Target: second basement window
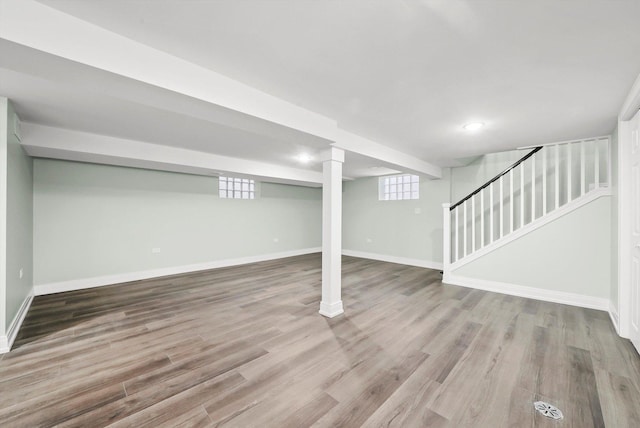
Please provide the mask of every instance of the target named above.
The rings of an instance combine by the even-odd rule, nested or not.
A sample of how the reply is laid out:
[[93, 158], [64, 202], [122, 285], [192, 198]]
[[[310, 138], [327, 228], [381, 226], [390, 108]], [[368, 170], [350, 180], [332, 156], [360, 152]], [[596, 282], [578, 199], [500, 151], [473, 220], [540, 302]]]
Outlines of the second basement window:
[[419, 199], [419, 179], [418, 175], [405, 174], [401, 175], [379, 177], [379, 200], [400, 200]]
[[219, 178], [219, 197], [222, 198], [247, 199], [255, 199], [255, 181], [251, 179], [238, 178], [221, 176]]

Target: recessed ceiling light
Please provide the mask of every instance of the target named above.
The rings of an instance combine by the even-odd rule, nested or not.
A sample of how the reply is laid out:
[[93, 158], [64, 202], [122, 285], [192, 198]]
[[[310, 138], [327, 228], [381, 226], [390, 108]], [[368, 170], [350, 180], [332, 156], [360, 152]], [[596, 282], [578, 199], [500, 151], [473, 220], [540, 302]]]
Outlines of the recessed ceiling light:
[[484, 123], [482, 122], [471, 122], [473, 123], [469, 123], [463, 126], [463, 130], [464, 129], [468, 131], [475, 131], [481, 129], [484, 125]]
[[306, 154], [300, 154], [297, 158], [299, 162], [304, 163], [309, 163], [312, 159], [312, 157], [310, 155]]

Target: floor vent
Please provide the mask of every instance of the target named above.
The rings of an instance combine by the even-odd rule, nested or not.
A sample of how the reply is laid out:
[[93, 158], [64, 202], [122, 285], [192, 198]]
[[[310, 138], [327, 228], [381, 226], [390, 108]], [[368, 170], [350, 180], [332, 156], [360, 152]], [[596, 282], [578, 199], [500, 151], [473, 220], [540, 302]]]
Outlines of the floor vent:
[[563, 419], [563, 415], [561, 411], [556, 407], [548, 403], [542, 401], [538, 401], [534, 403], [535, 409], [544, 416], [555, 420], [559, 420]]

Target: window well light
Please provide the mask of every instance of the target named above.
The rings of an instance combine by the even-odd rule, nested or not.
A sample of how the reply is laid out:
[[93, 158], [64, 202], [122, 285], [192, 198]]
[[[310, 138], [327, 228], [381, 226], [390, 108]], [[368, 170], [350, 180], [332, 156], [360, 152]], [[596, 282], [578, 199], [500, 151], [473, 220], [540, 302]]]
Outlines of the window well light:
[[463, 130], [464, 129], [468, 131], [475, 131], [481, 129], [484, 125], [484, 123], [482, 122], [471, 122], [473, 123], [469, 123], [463, 126]]

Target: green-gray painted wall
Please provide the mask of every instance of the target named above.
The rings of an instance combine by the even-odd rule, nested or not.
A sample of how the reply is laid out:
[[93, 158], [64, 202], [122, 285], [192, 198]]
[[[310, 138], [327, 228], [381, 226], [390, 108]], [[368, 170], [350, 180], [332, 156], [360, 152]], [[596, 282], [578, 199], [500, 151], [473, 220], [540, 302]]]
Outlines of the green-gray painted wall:
[[451, 169], [451, 203], [456, 203], [466, 196], [513, 164], [522, 157], [528, 153], [528, 150], [513, 150], [508, 151], [483, 155], [466, 166]]
[[610, 295], [611, 268], [610, 235], [611, 204], [610, 197], [601, 197], [566, 215], [454, 271], [456, 275], [466, 277], [578, 294], [582, 295], [608, 299]]
[[426, 262], [442, 263], [442, 247], [443, 233], [442, 204], [449, 201], [449, 170], [445, 169], [441, 180], [420, 179], [420, 200], [382, 201], [378, 200], [378, 178], [364, 178], [344, 183], [343, 200], [343, 246], [345, 250], [357, 251], [380, 255], [406, 258]]
[[[218, 178], [175, 173], [44, 159], [36, 159], [34, 181], [34, 243], [35, 285], [39, 284], [172, 267], [317, 247], [321, 246], [321, 189], [265, 183], [259, 183], [259, 197], [254, 200], [218, 199]], [[160, 248], [160, 254], [152, 254], [152, 248]]]
[[[32, 271], [33, 251], [33, 161], [24, 151], [14, 131], [14, 127], [16, 115], [11, 103], [5, 97], [2, 101], [2, 116], [6, 118], [5, 129], [2, 142], [6, 147], [6, 225], [6, 269], [4, 273], [6, 306], [5, 313], [5, 328], [8, 329], [31, 290], [33, 285]], [[24, 277], [20, 278], [20, 268], [23, 272]]]

